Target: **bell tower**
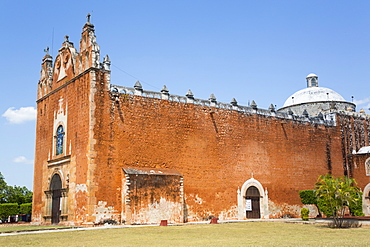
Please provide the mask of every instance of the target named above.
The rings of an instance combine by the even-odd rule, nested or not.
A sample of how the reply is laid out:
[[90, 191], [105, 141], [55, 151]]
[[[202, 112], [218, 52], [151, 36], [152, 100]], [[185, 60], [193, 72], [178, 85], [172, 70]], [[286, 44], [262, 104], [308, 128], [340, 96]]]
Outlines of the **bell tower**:
[[40, 75], [40, 79], [38, 85], [38, 95], [37, 97], [38, 99], [44, 96], [50, 92], [52, 85], [53, 66], [52, 57], [49, 53], [49, 47], [48, 47], [44, 50], [46, 53], [42, 60], [42, 63]]
[[99, 68], [100, 54], [100, 48], [96, 41], [96, 39], [94, 25], [90, 23], [91, 14], [87, 14], [87, 21], [84, 26], [83, 28], [82, 35], [80, 42], [80, 52], [78, 58], [78, 68], [80, 73], [91, 67], [95, 68]]
[[100, 48], [96, 41], [94, 25], [90, 23], [90, 15], [88, 15], [82, 31], [79, 50], [75, 48], [67, 34], [54, 60], [49, 54], [49, 48], [45, 49], [46, 53], [42, 60], [41, 73], [38, 85], [36, 138], [35, 151], [33, 209], [33, 222], [40, 224], [76, 224], [73, 222], [91, 222], [95, 220], [94, 210], [97, 203], [95, 194], [96, 186], [94, 179], [94, 170], [97, 165], [95, 146], [96, 140], [93, 132], [97, 129], [96, 119], [101, 110], [96, 102], [101, 102], [109, 96], [110, 68], [110, 60], [107, 55], [100, 64]]

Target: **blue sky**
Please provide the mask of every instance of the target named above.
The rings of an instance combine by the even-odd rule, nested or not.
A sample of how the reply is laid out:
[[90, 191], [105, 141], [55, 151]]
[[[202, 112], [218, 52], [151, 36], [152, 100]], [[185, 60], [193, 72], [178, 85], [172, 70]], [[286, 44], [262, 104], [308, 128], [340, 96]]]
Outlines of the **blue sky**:
[[32, 190], [35, 131], [35, 121], [34, 117], [37, 83], [39, 79], [43, 51], [48, 45], [54, 58], [67, 34], [78, 49], [82, 27], [86, 21], [86, 13], [92, 13], [91, 21], [95, 26], [97, 41], [101, 48], [101, 56], [109, 55], [112, 62], [112, 83], [124, 86], [133, 86], [136, 80], [140, 80], [145, 90], [159, 91], [165, 83], [172, 94], [185, 95], [189, 88], [197, 98], [207, 99], [213, 92], [219, 101], [227, 103], [235, 97], [240, 105], [246, 105], [254, 99], [259, 107], [266, 109], [272, 103], [280, 108], [291, 94], [306, 87], [305, 76], [312, 72], [319, 76], [319, 85], [333, 89], [350, 102], [353, 95], [358, 111], [364, 107], [369, 115], [370, 101], [369, 81], [370, 77], [370, 1], [255, 1], [242, 0], [228, 1], [208, 0], [186, 1], [68, 1], [27, 1], [1, 0], [0, 5], [1, 86], [0, 95], [0, 169], [8, 184], [26, 186]]

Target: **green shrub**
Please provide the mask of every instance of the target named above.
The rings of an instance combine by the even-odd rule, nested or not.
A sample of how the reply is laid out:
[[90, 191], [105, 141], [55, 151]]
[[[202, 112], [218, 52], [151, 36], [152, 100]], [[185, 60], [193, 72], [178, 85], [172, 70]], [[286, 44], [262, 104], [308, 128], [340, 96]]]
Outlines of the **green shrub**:
[[25, 204], [21, 204], [20, 207], [19, 213], [22, 214], [31, 214], [32, 212], [32, 203], [23, 203]]
[[19, 214], [19, 205], [16, 203], [2, 203], [4, 204], [0, 204], [0, 218], [3, 219], [8, 217], [9, 216], [15, 215]]
[[365, 216], [365, 215], [362, 210], [362, 192], [358, 192], [358, 195], [355, 195], [355, 196], [357, 200], [355, 202], [351, 201], [349, 204], [349, 209], [351, 213], [352, 216]]
[[314, 190], [303, 190], [299, 192], [299, 195], [301, 199], [301, 202], [304, 204], [317, 204], [317, 200]]
[[322, 217], [320, 209], [318, 205], [319, 203], [314, 190], [303, 190], [299, 192], [299, 195], [303, 204], [311, 204], [316, 206], [318, 213], [318, 217]]
[[331, 217], [333, 216], [333, 212], [332, 207], [331, 208], [327, 201], [324, 200], [320, 198], [318, 200], [318, 204], [317, 204], [320, 211], [327, 217]]
[[301, 216], [302, 220], [307, 221], [308, 221], [309, 217], [309, 209], [305, 208], [302, 208], [301, 211]]

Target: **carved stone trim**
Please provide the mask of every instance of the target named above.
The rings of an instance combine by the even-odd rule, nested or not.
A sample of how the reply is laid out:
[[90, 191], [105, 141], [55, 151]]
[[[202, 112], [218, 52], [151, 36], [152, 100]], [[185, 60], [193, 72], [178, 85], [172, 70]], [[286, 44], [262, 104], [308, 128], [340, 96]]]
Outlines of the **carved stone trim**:
[[68, 155], [58, 158], [47, 161], [49, 167], [53, 166], [60, 165], [70, 162], [71, 156], [72, 155]]

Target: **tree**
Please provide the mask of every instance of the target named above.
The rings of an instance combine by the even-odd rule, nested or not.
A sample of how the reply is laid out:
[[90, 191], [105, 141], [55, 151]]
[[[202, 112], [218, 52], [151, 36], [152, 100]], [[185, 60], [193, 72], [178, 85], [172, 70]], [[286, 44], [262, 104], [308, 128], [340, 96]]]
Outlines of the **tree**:
[[329, 174], [327, 175], [321, 175], [318, 180], [316, 184], [316, 195], [318, 199], [320, 209], [326, 208], [327, 209], [322, 211], [328, 216], [332, 216], [334, 220], [334, 227], [342, 228], [344, 220], [345, 209], [351, 205], [358, 205], [361, 201], [361, 196], [360, 189], [355, 185], [357, 184], [355, 180], [346, 176], [336, 178]]
[[0, 173], [0, 204], [3, 203], [16, 203], [20, 204], [33, 202], [32, 201], [32, 197], [33, 193], [24, 186], [23, 187], [19, 186], [13, 186], [7, 185], [7, 184], [1, 172]]
[[19, 203], [17, 204], [31, 203], [32, 201], [32, 197], [33, 193], [30, 191], [24, 186], [23, 187], [14, 185], [16, 186], [8, 186], [6, 196], [6, 201], [9, 203]]
[[5, 180], [1, 172], [0, 173], [0, 203], [5, 203], [6, 201], [5, 196], [6, 198], [6, 193], [8, 185], [7, 184], [5, 181]]

